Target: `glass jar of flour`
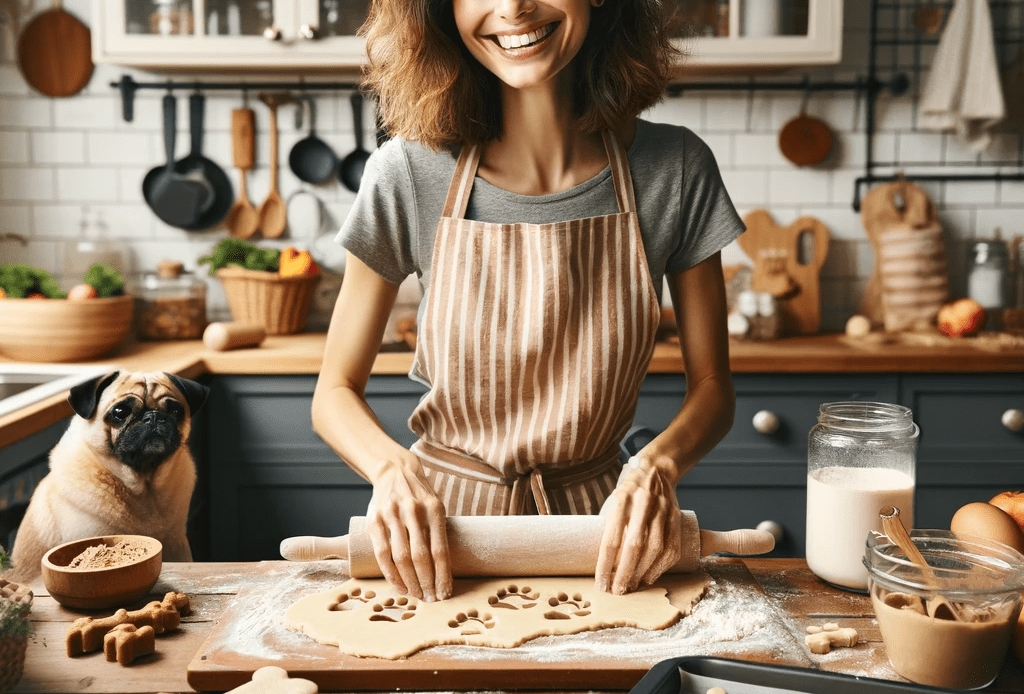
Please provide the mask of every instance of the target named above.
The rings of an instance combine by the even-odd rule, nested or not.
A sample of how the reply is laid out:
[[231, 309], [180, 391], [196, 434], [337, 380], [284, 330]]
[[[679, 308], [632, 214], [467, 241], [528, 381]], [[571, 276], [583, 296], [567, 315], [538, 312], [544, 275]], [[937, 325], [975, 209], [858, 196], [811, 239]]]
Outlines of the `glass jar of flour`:
[[808, 440], [806, 559], [810, 569], [821, 579], [840, 588], [860, 592], [867, 591], [867, 572], [862, 562], [866, 538], [870, 530], [881, 531], [879, 509], [893, 505], [900, 509], [900, 517], [908, 531], [913, 528], [913, 502], [916, 474], [916, 448], [919, 431], [909, 408], [893, 404], [869, 402], [834, 402], [820, 405], [818, 424], [811, 429]]

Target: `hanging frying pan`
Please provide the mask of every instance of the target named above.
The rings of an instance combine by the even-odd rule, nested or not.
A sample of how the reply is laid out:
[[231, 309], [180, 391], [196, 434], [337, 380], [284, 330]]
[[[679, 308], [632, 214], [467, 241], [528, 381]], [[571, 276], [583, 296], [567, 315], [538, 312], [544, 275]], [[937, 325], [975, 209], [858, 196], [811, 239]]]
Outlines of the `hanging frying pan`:
[[66, 97], [78, 93], [89, 81], [93, 72], [91, 53], [91, 34], [89, 28], [76, 17], [62, 9], [62, 0], [54, 0], [53, 8], [37, 15], [25, 26], [18, 39], [17, 47], [19, 67], [27, 83], [44, 95], [51, 97]]
[[197, 93], [190, 96], [190, 121], [191, 151], [187, 156], [175, 163], [174, 168], [177, 173], [190, 177], [205, 180], [212, 188], [212, 198], [209, 204], [203, 208], [193, 223], [181, 225], [181, 228], [194, 231], [207, 229], [214, 226], [224, 220], [234, 201], [234, 190], [226, 173], [219, 165], [202, 154], [204, 127], [205, 95]]
[[166, 164], [154, 167], [144, 177], [142, 188], [144, 197], [148, 205], [161, 220], [173, 226], [182, 227], [195, 224], [203, 211], [209, 209], [213, 203], [213, 188], [205, 177], [181, 174], [175, 168], [174, 156], [176, 135], [176, 98], [171, 93], [163, 96], [163, 121]]
[[827, 123], [806, 113], [810, 90], [806, 90], [800, 113], [784, 125], [779, 135], [779, 147], [783, 155], [793, 163], [799, 166], [812, 166], [820, 163], [826, 159], [831, 151], [833, 143], [832, 131]]

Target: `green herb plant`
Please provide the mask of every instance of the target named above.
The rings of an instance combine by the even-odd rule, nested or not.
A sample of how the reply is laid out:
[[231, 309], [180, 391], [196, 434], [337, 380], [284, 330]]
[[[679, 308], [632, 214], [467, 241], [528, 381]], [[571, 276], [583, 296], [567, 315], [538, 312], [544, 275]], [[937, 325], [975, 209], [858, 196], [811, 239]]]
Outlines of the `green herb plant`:
[[83, 282], [90, 285], [95, 289], [99, 297], [109, 297], [120, 296], [124, 294], [124, 280], [117, 270], [108, 265], [97, 263], [89, 267], [83, 275]]
[[61, 290], [57, 281], [46, 271], [24, 264], [13, 263], [0, 266], [0, 288], [11, 298], [24, 298], [36, 294], [40, 294], [48, 298], [65, 298], [66, 294]]
[[280, 251], [276, 249], [259, 247], [239, 239], [227, 238], [218, 243], [211, 254], [198, 259], [198, 264], [210, 264], [209, 275], [214, 276], [218, 269], [234, 265], [246, 269], [259, 271], [278, 272], [279, 267]]
[[[9, 599], [0, 594], [0, 638], [27, 639], [29, 632], [29, 621], [28, 616], [31, 604]], [[6, 570], [12, 568], [12, 563], [9, 556], [2, 546], [0, 546], [0, 570]]]

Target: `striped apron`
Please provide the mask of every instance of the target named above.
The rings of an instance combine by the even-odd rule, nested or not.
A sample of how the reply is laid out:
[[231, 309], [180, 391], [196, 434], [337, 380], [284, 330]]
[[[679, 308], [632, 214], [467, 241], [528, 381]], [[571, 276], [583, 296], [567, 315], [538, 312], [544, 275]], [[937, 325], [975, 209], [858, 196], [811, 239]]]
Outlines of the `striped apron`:
[[620, 470], [619, 443], [632, 423], [641, 384], [653, 352], [660, 308], [646, 261], [625, 148], [608, 132], [604, 137], [617, 198], [619, 213], [551, 224], [487, 223], [464, 219], [480, 155], [479, 146], [462, 148], [433, 246], [433, 280], [428, 288], [410, 376], [431, 386], [408, 421], [419, 440], [411, 447], [449, 515], [595, 514], [615, 487]]

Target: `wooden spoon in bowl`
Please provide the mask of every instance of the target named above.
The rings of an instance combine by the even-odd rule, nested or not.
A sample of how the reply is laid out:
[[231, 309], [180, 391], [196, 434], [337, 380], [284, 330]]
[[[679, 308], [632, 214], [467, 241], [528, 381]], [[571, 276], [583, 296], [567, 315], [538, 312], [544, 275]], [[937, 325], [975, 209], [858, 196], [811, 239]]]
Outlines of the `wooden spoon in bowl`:
[[269, 108], [270, 152], [269, 158], [270, 178], [270, 189], [267, 196], [258, 208], [259, 222], [259, 227], [264, 237], [275, 238], [282, 235], [287, 225], [287, 207], [278, 190], [278, 141], [277, 108], [281, 104], [291, 100], [289, 96], [281, 94], [261, 93], [259, 98]]
[[[932, 568], [927, 562], [899, 519], [899, 508], [890, 506], [880, 510], [879, 516], [882, 522], [883, 530], [890, 540], [896, 544], [909, 560], [921, 567], [928, 581], [934, 585], [934, 572]], [[926, 601], [926, 610], [929, 616], [933, 618], [954, 621], [963, 621], [956, 607], [943, 596], [937, 594]]]

